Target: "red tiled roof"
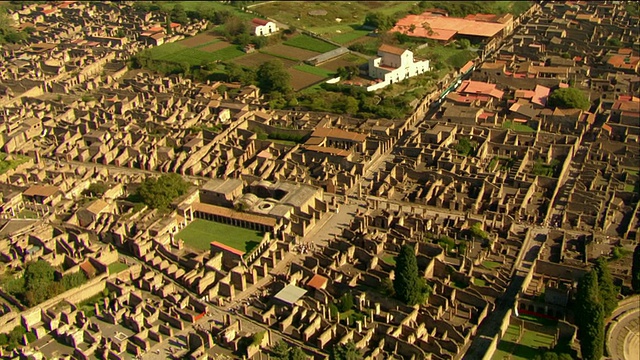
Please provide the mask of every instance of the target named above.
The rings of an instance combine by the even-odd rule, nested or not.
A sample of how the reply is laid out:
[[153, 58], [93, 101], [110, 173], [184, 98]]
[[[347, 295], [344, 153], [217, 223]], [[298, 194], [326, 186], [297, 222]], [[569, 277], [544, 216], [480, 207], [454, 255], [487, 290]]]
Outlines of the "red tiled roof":
[[[499, 23], [487, 22], [483, 14], [476, 15], [484, 20], [480, 21], [451, 17], [446, 17], [428, 12], [418, 15], [409, 15], [404, 18], [399, 20], [394, 28], [389, 32], [394, 32], [398, 31], [411, 36], [429, 38], [439, 40], [448, 40], [456, 34], [484, 37], [493, 37], [504, 29], [505, 25]], [[409, 32], [411, 25], [415, 25], [415, 31]]]
[[396, 55], [401, 55], [407, 50], [390, 45], [386, 44], [382, 44], [378, 50], [379, 52], [383, 52]]
[[257, 215], [235, 211], [235, 210], [219, 206], [209, 204], [201, 203], [194, 203], [192, 206], [193, 211], [200, 211], [204, 213], [210, 214], [217, 215], [238, 220], [241, 220], [271, 227], [274, 227], [276, 224], [276, 219], [264, 216]]
[[226, 245], [218, 242], [216, 241], [214, 241], [209, 244], [213, 246], [232, 253], [237, 255], [242, 256], [246, 253], [245, 252]]
[[491, 96], [495, 98], [500, 99], [504, 96], [504, 92], [496, 89], [496, 84], [492, 84], [476, 81], [468, 80], [464, 80], [456, 92], [464, 94], [481, 94]]
[[640, 62], [640, 57], [636, 56], [618, 55], [614, 55], [606, 62], [615, 68], [628, 69], [633, 69], [637, 68]]
[[269, 21], [267, 20], [257, 18], [253, 18], [255, 19], [252, 19], [252, 23], [263, 26], [269, 23]]
[[326, 284], [328, 280], [326, 277], [316, 274], [308, 281], [307, 286], [317, 289], [322, 289], [325, 284]]

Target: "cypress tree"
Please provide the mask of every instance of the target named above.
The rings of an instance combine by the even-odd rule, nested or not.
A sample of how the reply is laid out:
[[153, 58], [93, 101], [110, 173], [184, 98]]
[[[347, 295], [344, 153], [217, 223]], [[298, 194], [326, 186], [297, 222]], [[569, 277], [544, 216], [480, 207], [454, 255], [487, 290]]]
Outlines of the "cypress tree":
[[394, 283], [394, 288], [397, 298], [409, 305], [414, 305], [421, 302], [423, 299], [423, 291], [425, 287], [425, 282], [423, 278], [419, 276], [416, 256], [413, 248], [404, 244], [397, 258], [396, 265]]
[[576, 322], [578, 326], [578, 336], [581, 348], [582, 358], [586, 360], [599, 360], [603, 356], [604, 342], [604, 309], [600, 298], [597, 275], [594, 271], [590, 271], [579, 281], [576, 297], [577, 302], [576, 311]]
[[631, 279], [633, 291], [640, 294], [640, 245], [637, 245], [634, 250], [632, 264], [632, 281]]
[[607, 261], [603, 257], [599, 257], [596, 262], [595, 271], [597, 275], [600, 298], [602, 303], [605, 317], [609, 317], [615, 308], [617, 308], [618, 302], [617, 298], [618, 290], [614, 284], [613, 279], [609, 271]]

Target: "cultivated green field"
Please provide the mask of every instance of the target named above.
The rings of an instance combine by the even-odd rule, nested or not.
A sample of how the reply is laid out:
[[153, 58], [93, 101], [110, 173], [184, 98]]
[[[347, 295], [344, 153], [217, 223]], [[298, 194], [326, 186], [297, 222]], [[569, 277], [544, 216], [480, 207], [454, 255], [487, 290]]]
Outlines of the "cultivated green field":
[[197, 11], [206, 12], [211, 10], [214, 11], [218, 11], [225, 10], [230, 12], [239, 17], [246, 19], [253, 19], [254, 15], [241, 11], [240, 9], [220, 1], [154, 1], [156, 5], [160, 6], [163, 11], [170, 11], [177, 4], [181, 4], [185, 11]]
[[321, 40], [305, 35], [299, 35], [284, 42], [283, 44], [290, 46], [299, 48], [318, 52], [323, 53], [336, 49], [337, 47], [331, 44]]
[[243, 228], [200, 219], [196, 219], [176, 235], [176, 238], [184, 240], [186, 245], [196, 249], [208, 251], [210, 248], [210, 243], [216, 241], [246, 253], [259, 244], [263, 237], [262, 233]]
[[293, 68], [307, 73], [317, 75], [323, 77], [330, 77], [334, 75], [335, 75], [335, 73], [321, 68], [320, 67], [316, 67], [305, 64], [301, 64], [301, 65], [294, 66]]
[[204, 46], [215, 43], [215, 41], [201, 45], [198, 48], [188, 47], [179, 43], [170, 43], [149, 49], [153, 60], [159, 60], [176, 63], [188, 63], [189, 65], [196, 66], [202, 64], [203, 62], [226, 61], [246, 54], [238, 48], [240, 47], [234, 45], [218, 50], [210, 52], [199, 50]]

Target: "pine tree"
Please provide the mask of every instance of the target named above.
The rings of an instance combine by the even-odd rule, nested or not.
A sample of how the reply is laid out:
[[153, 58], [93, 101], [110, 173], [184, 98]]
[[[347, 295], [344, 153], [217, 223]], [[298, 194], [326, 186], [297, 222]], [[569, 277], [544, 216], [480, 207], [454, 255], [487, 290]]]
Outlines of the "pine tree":
[[605, 317], [609, 317], [615, 308], [617, 308], [618, 302], [617, 298], [618, 290], [614, 284], [613, 279], [609, 271], [607, 261], [602, 257], [598, 258], [594, 269], [597, 275], [599, 292], [604, 311]]
[[636, 293], [640, 293], [640, 245], [637, 245], [634, 250], [632, 264], [632, 281], [631, 279], [633, 289]]
[[578, 285], [576, 297], [576, 322], [578, 326], [578, 337], [580, 341], [581, 350], [583, 359], [588, 360], [598, 360], [603, 356], [604, 342], [604, 309], [600, 298], [597, 275], [593, 270], [583, 276]]
[[414, 305], [420, 303], [424, 298], [423, 292], [425, 289], [425, 280], [421, 277], [419, 275], [416, 256], [413, 248], [404, 244], [397, 258], [394, 282], [394, 288], [397, 298], [409, 305]]

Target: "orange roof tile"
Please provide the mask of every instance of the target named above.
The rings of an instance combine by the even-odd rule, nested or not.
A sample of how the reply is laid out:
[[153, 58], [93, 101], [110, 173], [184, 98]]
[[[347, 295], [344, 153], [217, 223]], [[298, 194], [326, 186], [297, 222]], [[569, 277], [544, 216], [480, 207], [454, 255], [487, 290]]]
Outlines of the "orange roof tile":
[[397, 55], [401, 55], [407, 50], [390, 45], [386, 44], [382, 44], [379, 48], [378, 51], [392, 54]]
[[246, 253], [245, 252], [234, 248], [216, 241], [214, 241], [209, 244], [213, 246], [229, 252], [233, 253], [237, 255], [242, 256]]
[[316, 274], [307, 282], [307, 286], [317, 289], [322, 289], [326, 284], [328, 280], [326, 277]]

